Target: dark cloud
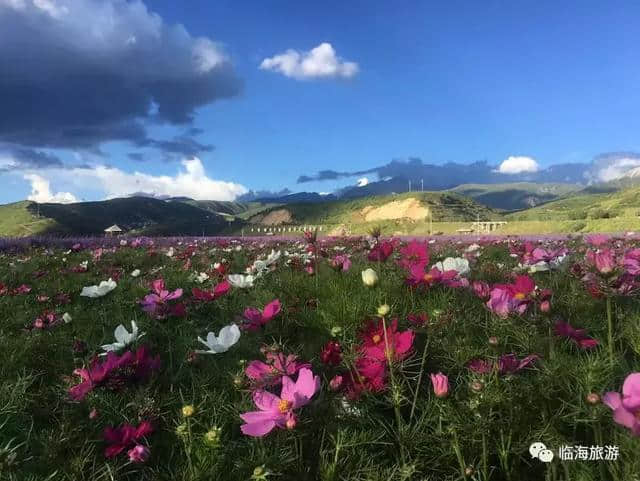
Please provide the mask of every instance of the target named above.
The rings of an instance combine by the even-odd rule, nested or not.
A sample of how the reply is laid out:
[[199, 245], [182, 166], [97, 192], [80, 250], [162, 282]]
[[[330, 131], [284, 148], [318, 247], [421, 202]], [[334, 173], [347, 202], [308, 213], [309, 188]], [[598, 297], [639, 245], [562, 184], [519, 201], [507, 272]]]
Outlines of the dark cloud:
[[236, 202], [250, 202], [259, 199], [270, 199], [282, 197], [292, 194], [293, 192], [287, 188], [285, 188], [279, 191], [261, 190], [256, 191], [252, 190], [236, 198]]
[[[298, 179], [298, 183], [302, 183], [353, 177], [374, 173], [379, 180], [388, 179], [394, 179], [404, 185], [411, 181], [415, 189], [423, 185], [425, 190], [438, 190], [451, 188], [461, 184], [470, 183], [539, 182], [556, 182], [579, 183], [585, 182], [584, 174], [591, 164], [560, 164], [535, 172], [526, 172], [508, 175], [496, 172], [497, 166], [490, 165], [485, 161], [479, 161], [467, 164], [450, 162], [440, 165], [425, 163], [419, 157], [411, 157], [406, 160], [395, 159], [381, 166], [366, 170], [347, 172], [338, 172], [330, 170], [323, 170], [314, 175], [301, 175]], [[374, 190], [378, 185], [370, 185], [369, 189]], [[383, 188], [387, 188], [390, 184], [386, 184]]]
[[150, 147], [155, 148], [167, 154], [178, 154], [184, 157], [192, 157], [197, 155], [202, 152], [209, 152], [214, 150], [214, 145], [202, 144], [190, 137], [182, 136], [178, 136], [171, 140], [141, 139], [135, 143], [140, 147]]
[[34, 169], [38, 169], [54, 167], [63, 167], [63, 162], [57, 156], [44, 152], [33, 149], [13, 146], [4, 146], [0, 144], [0, 172], [5, 172], [15, 170]]
[[141, 162], [145, 160], [144, 154], [139, 152], [131, 152], [127, 154], [127, 157], [132, 160], [139, 162]]
[[305, 183], [315, 181], [336, 180], [340, 178], [344, 178], [371, 173], [377, 172], [377, 168], [362, 171], [346, 172], [339, 172], [331, 170], [323, 170], [312, 176], [306, 175], [302, 175], [297, 178], [297, 183]]
[[0, 2], [0, 141], [23, 146], [83, 149], [95, 149], [104, 141], [127, 141], [178, 154], [206, 151], [212, 149], [191, 139], [203, 131], [188, 127], [186, 137], [167, 141], [149, 139], [145, 127], [149, 121], [188, 126], [197, 108], [223, 98], [232, 97], [240, 92], [242, 84], [220, 46], [203, 37], [193, 37], [180, 25], [168, 25], [139, 1], [109, 0], [58, 0], [54, 2]]

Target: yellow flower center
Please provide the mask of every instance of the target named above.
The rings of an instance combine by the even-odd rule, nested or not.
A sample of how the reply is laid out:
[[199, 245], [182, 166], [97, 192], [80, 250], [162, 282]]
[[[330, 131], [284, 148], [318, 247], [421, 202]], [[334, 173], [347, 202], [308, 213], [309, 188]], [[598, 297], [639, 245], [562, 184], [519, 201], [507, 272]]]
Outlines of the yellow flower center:
[[522, 300], [525, 299], [526, 295], [524, 293], [520, 292], [519, 292], [514, 295], [514, 298], [518, 300]]
[[425, 275], [424, 273], [423, 279], [428, 282], [429, 280], [430, 282], [433, 278], [433, 277], [430, 273], [426, 273]]
[[376, 335], [372, 336], [372, 340], [374, 344], [378, 344], [381, 340], [381, 336], [378, 334], [374, 334]]
[[280, 413], [284, 414], [289, 411], [292, 405], [292, 402], [284, 399], [280, 400], [278, 405], [278, 409]]

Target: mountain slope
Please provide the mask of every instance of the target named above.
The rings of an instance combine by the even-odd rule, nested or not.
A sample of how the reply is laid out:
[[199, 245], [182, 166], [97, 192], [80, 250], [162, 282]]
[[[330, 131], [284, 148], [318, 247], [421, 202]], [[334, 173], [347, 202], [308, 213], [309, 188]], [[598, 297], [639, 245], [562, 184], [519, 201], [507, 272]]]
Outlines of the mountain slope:
[[490, 184], [463, 184], [449, 190], [474, 199], [477, 202], [493, 208], [509, 210], [515, 210], [533, 207], [562, 197], [580, 190], [581, 186], [576, 184], [552, 183], [537, 183], [522, 182], [518, 183]]
[[[495, 219], [500, 217], [499, 213], [470, 199], [454, 193], [444, 192], [411, 192], [403, 194], [360, 198], [319, 203], [305, 203], [276, 206], [267, 209], [259, 216], [252, 217], [249, 222], [260, 223], [271, 213], [280, 212], [289, 214], [280, 216], [283, 219], [290, 219], [285, 223], [310, 224], [358, 224], [373, 222], [374, 213], [378, 212], [379, 220], [409, 219], [414, 221], [429, 218], [420, 209], [427, 209], [433, 213], [433, 219], [439, 221], [472, 221], [479, 217], [482, 220]], [[390, 212], [395, 208], [399, 209], [397, 214]], [[383, 214], [384, 208], [389, 213]]]
[[640, 212], [640, 187], [635, 186], [612, 192], [601, 192], [591, 193], [587, 190], [569, 196], [565, 198], [546, 203], [540, 206], [507, 215], [507, 218], [514, 220], [556, 220], [621, 217], [637, 217]]

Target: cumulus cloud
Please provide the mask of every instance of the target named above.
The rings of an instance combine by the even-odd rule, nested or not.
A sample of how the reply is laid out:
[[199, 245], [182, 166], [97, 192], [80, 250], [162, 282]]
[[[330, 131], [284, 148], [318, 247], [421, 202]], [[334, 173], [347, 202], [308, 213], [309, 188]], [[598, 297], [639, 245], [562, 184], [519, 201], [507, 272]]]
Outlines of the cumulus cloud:
[[369, 179], [366, 177], [362, 177], [357, 180], [357, 186], [359, 187], [363, 187], [369, 184]]
[[497, 169], [497, 172], [510, 175], [524, 173], [533, 173], [538, 172], [539, 166], [536, 160], [530, 157], [524, 156], [510, 156], [501, 163]]
[[242, 85], [222, 47], [209, 38], [192, 36], [183, 26], [166, 24], [160, 16], [152, 12], [139, 0], [0, 0], [0, 141], [26, 147], [94, 149], [105, 141], [128, 141], [158, 149], [171, 148], [180, 153], [206, 150], [188, 140], [185, 148], [175, 146], [175, 139], [167, 144], [147, 138], [146, 125], [152, 121], [176, 125], [189, 124], [197, 108], [238, 94]]
[[200, 159], [195, 157], [181, 161], [182, 167], [174, 176], [164, 175], [155, 175], [139, 172], [130, 173], [117, 168], [102, 165], [94, 167], [82, 167], [56, 171], [48, 171], [50, 176], [71, 185], [77, 189], [84, 189], [89, 186], [104, 193], [105, 198], [125, 197], [135, 193], [143, 193], [156, 197], [173, 197], [184, 196], [193, 198], [197, 200], [221, 200], [230, 201], [247, 192], [246, 188], [239, 184], [212, 179], [208, 176]]
[[52, 193], [51, 190], [49, 181], [41, 176], [36, 174], [26, 174], [23, 178], [31, 183], [31, 193], [28, 197], [28, 200], [40, 203], [73, 203], [78, 201], [74, 195], [68, 192], [62, 192]]
[[606, 182], [618, 179], [626, 175], [630, 171], [640, 166], [640, 153], [630, 152], [612, 152], [600, 154], [593, 159], [592, 165], [586, 176], [590, 181], [599, 182]]
[[350, 78], [355, 76], [359, 72], [359, 67], [357, 63], [344, 60], [336, 55], [335, 50], [331, 44], [325, 42], [310, 50], [305, 52], [289, 49], [283, 53], [275, 55], [262, 61], [259, 68], [265, 70], [269, 70], [281, 73], [286, 76], [297, 79], [338, 78]]

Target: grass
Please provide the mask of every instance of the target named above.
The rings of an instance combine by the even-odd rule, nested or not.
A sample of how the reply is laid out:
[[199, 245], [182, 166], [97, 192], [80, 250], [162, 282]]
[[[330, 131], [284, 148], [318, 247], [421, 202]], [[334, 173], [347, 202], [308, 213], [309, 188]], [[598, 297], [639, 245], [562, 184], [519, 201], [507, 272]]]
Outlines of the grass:
[[0, 205], [0, 233], [5, 236], [13, 236], [18, 237], [35, 235], [43, 233], [54, 227], [55, 223], [52, 219], [44, 218], [39, 218], [37, 214], [37, 208], [35, 213], [29, 208], [35, 204], [27, 201], [13, 203], [4, 205]]
[[[368, 262], [359, 239], [345, 239], [339, 243], [352, 258], [353, 266], [346, 273], [335, 272], [321, 256], [317, 278], [281, 260], [275, 269], [257, 280], [254, 289], [237, 289], [212, 303], [198, 304], [190, 298], [194, 272], [213, 271], [213, 264], [226, 258], [231, 272], [239, 272], [273, 247], [299, 252], [294, 244], [269, 245], [245, 244], [240, 250], [212, 241], [192, 247], [175, 244], [174, 258], [164, 255], [164, 249], [118, 247], [95, 260], [90, 249], [77, 252], [40, 248], [0, 257], [0, 281], [12, 288], [24, 283], [32, 287], [30, 294], [0, 297], [0, 479], [17, 480], [304, 480], [568, 480], [629, 480], [639, 471], [638, 440], [612, 421], [611, 411], [601, 404], [589, 405], [586, 395], [619, 389], [626, 374], [640, 368], [640, 304], [634, 299], [615, 299], [615, 364], [610, 364], [605, 347], [589, 352], [579, 351], [573, 344], [549, 335], [552, 320], [565, 319], [606, 344], [605, 303], [588, 295], [583, 285], [566, 270], [534, 274], [537, 286], [554, 290], [551, 315], [535, 310], [503, 320], [490, 313], [469, 290], [442, 287], [413, 291], [404, 284], [404, 272], [392, 262]], [[393, 365], [394, 383], [388, 389], [350, 402], [328, 388], [329, 379], [346, 368], [322, 365], [318, 356], [324, 343], [334, 338], [343, 345], [345, 363], [353, 362], [360, 330], [384, 302], [392, 307], [388, 319], [399, 318], [400, 330], [409, 329], [408, 313], [427, 313], [431, 319], [427, 326], [416, 330], [412, 356]], [[248, 361], [263, 358], [260, 348], [272, 344], [313, 364], [313, 371], [321, 376], [323, 387], [311, 404], [301, 409], [295, 430], [277, 430], [260, 440], [241, 435], [239, 413], [254, 409], [242, 370]], [[162, 361], [162, 369], [149, 382], [115, 391], [98, 388], [77, 404], [69, 401], [67, 389], [79, 381], [71, 372], [89, 361], [103, 343], [113, 342], [113, 329], [121, 323], [128, 327], [133, 318], [146, 333], [142, 340]], [[243, 332], [239, 342], [224, 354], [192, 358], [190, 353], [199, 346], [195, 338], [235, 321], [247, 306], [261, 307], [276, 297], [282, 301], [283, 312], [257, 333]], [[146, 464], [128, 464], [126, 454], [107, 461], [103, 456], [103, 427], [152, 418], [156, 430], [148, 439], [152, 455]], [[556, 449], [562, 445], [616, 445], [621, 449], [618, 461], [543, 463], [529, 457], [528, 446], [538, 440]], [[186, 317], [153, 320], [140, 309], [137, 301], [149, 292], [149, 282], [161, 276], [169, 289], [185, 288]], [[511, 351], [521, 357], [534, 352], [543, 358], [535, 367], [507, 377], [473, 375], [465, 366], [472, 357], [492, 358]], [[505, 244], [486, 245], [472, 265], [471, 278], [494, 283], [507, 282], [516, 263]], [[47, 330], [24, 330], [45, 310], [71, 314], [73, 321]], [[79, 297], [80, 288], [120, 274], [116, 290], [96, 300]], [[452, 391], [445, 400], [433, 396], [428, 374], [441, 371], [449, 376]], [[432, 246], [432, 262], [461, 251], [465, 246], [444, 243]], [[370, 267], [378, 271], [379, 283], [370, 289], [362, 284], [360, 271]], [[70, 294], [71, 303], [37, 302], [36, 295], [54, 296], [61, 292]], [[220, 442], [211, 444], [203, 436], [214, 427], [221, 429]], [[577, 244], [568, 244], [572, 254], [566, 265], [582, 258]], [[68, 273], [66, 267], [90, 263], [86, 273]], [[85, 341], [89, 351], [82, 355], [73, 349], [74, 340]], [[195, 405], [195, 414], [186, 420], [181, 413], [183, 405]], [[138, 278], [129, 275], [135, 268], [143, 272]], [[492, 335], [498, 339], [497, 346], [487, 342]], [[327, 243], [325, 250], [333, 256], [333, 245]], [[88, 416], [93, 408], [98, 414], [94, 420]]]
[[605, 215], [611, 215], [612, 217], [637, 218], [640, 213], [640, 186], [626, 188], [615, 192], [604, 193], [576, 194], [563, 199], [550, 202], [534, 208], [507, 215], [506, 218], [510, 220], [550, 220], [591, 219]]

